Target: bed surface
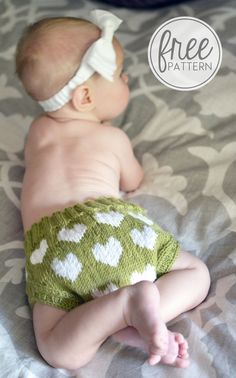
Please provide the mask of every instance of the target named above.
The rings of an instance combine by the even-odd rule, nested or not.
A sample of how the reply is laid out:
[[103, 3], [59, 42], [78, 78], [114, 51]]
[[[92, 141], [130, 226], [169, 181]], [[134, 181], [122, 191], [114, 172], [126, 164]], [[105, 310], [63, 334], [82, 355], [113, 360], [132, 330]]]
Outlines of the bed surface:
[[[11, 377], [34, 378], [38, 377], [123, 378], [179, 377], [184, 378], [226, 378], [235, 376], [236, 365], [236, 158], [236, 5], [234, 0], [218, 1], [198, 0], [156, 10], [142, 11], [117, 8], [90, 1], [60, 0], [56, 1], [2, 0], [0, 6], [0, 220], [0, 377]], [[14, 53], [17, 40], [25, 25], [43, 17], [61, 15], [87, 17], [89, 10], [96, 8], [112, 10], [124, 21], [117, 35], [125, 49], [125, 66], [129, 74], [131, 98], [128, 108], [115, 122], [116, 126], [123, 128], [131, 138], [135, 153], [145, 170], [145, 178], [141, 187], [126, 199], [138, 203], [147, 209], [150, 216], [163, 227], [171, 231], [181, 243], [182, 248], [203, 259], [209, 267], [212, 283], [208, 298], [199, 307], [175, 319], [170, 326], [171, 330], [182, 332], [190, 344], [191, 364], [187, 370], [181, 370], [159, 365], [152, 367], [145, 363], [147, 356], [139, 350], [119, 345], [109, 340], [102, 346], [93, 361], [79, 371], [71, 373], [49, 367], [39, 355], [35, 342], [30, 313], [25, 292], [23, 233], [20, 212], [20, 194], [24, 170], [23, 147], [28, 128], [33, 118], [41, 112], [40, 108], [24, 94], [14, 72]], [[169, 18], [185, 15], [201, 18], [212, 26], [219, 36], [223, 47], [223, 61], [217, 76], [206, 86], [197, 91], [179, 92], [169, 89], [158, 82], [150, 71], [147, 60], [147, 49], [150, 38], [156, 27]]]

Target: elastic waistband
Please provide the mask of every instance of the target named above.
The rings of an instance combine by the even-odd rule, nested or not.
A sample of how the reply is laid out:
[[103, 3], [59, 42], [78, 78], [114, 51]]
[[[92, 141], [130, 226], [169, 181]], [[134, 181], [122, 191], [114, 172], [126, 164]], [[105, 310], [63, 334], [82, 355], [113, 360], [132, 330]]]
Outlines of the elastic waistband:
[[123, 213], [128, 213], [128, 211], [137, 211], [140, 213], [147, 213], [144, 209], [137, 205], [133, 203], [127, 202], [121, 199], [113, 197], [102, 197], [95, 199], [87, 200], [70, 207], [68, 207], [61, 211], [55, 211], [52, 215], [43, 217], [40, 221], [33, 224], [29, 230], [25, 232], [24, 236], [25, 242], [25, 248], [26, 250], [30, 249], [44, 237], [44, 235], [50, 235], [50, 231], [56, 228], [60, 229], [61, 228], [65, 227], [74, 220], [79, 219], [80, 217], [84, 219], [93, 216], [95, 212], [102, 211], [107, 211], [112, 210], [119, 211], [119, 210]]

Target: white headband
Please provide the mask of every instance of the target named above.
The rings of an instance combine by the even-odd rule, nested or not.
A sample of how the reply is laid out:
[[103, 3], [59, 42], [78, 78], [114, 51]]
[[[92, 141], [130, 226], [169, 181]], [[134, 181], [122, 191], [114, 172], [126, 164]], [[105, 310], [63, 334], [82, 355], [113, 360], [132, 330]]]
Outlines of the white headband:
[[108, 11], [99, 10], [95, 10], [91, 12], [91, 18], [94, 24], [95, 24], [102, 30], [101, 37], [92, 44], [86, 52], [82, 60], [79, 68], [72, 79], [56, 94], [47, 100], [38, 102], [43, 108], [47, 112], [58, 110], [68, 102], [71, 100], [71, 92], [79, 85], [87, 80], [96, 72], [108, 80], [113, 82], [113, 75], [116, 69], [116, 55], [112, 43], [114, 33], [122, 22], [123, 21]]

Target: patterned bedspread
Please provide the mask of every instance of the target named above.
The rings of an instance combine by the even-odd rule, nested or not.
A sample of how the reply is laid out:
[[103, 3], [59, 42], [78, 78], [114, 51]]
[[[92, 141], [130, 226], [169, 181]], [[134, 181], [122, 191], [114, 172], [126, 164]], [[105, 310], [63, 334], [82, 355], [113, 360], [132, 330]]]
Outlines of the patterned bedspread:
[[[143, 11], [114, 8], [97, 2], [69, 0], [0, 0], [0, 217], [1, 221], [0, 234], [0, 377], [43, 378], [41, 377], [122, 378], [180, 377], [185, 378], [225, 378], [235, 376], [236, 364], [236, 157], [236, 5], [234, 0], [198, 0], [152, 11]], [[170, 325], [171, 330], [182, 331], [190, 344], [191, 366], [185, 370], [158, 365], [151, 367], [146, 362], [147, 354], [136, 349], [119, 345], [109, 340], [103, 345], [91, 363], [76, 372], [69, 372], [50, 368], [38, 353], [33, 332], [31, 316], [25, 292], [23, 237], [20, 209], [20, 194], [24, 170], [23, 147], [29, 125], [33, 118], [41, 112], [40, 108], [24, 94], [14, 72], [14, 53], [17, 40], [24, 26], [42, 17], [61, 15], [87, 17], [89, 9], [100, 8], [112, 10], [124, 21], [117, 35], [125, 49], [125, 66], [128, 72], [131, 91], [130, 103], [125, 113], [116, 120], [116, 125], [123, 128], [131, 138], [135, 153], [145, 170], [145, 178], [141, 187], [127, 198], [146, 208], [153, 219], [176, 236], [184, 249], [203, 259], [209, 267], [212, 283], [208, 297], [199, 307], [175, 319]], [[198, 17], [210, 24], [220, 37], [223, 49], [223, 61], [217, 76], [206, 86], [197, 91], [179, 92], [169, 89], [158, 82], [150, 71], [147, 60], [147, 49], [150, 38], [155, 29], [167, 19], [184, 15]]]

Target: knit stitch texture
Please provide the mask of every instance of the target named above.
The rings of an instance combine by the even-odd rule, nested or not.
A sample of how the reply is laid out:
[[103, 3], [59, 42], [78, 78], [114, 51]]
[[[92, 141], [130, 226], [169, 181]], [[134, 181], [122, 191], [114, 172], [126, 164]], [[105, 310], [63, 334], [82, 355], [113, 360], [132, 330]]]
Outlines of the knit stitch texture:
[[170, 270], [178, 254], [179, 248], [178, 243], [170, 233], [166, 232], [146, 216], [145, 210], [134, 204], [125, 202], [119, 199], [106, 197], [87, 201], [54, 213], [49, 217], [44, 217], [29, 230], [25, 235], [26, 269], [26, 290], [29, 302], [31, 306], [39, 302], [69, 311], [78, 305], [99, 296], [106, 294], [119, 288], [128, 285], [144, 280], [154, 281], [163, 274]]

